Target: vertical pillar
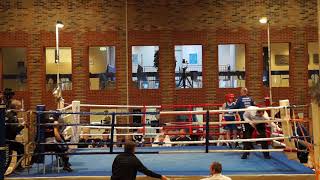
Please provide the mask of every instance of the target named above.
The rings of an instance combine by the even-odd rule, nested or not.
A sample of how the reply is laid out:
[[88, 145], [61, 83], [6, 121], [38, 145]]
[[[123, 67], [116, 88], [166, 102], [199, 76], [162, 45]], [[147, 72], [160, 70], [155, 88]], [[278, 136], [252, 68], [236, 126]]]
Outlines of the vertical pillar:
[[[80, 131], [78, 126], [72, 126], [72, 134], [71, 143], [78, 143], [79, 141], [79, 133]], [[80, 101], [72, 101], [72, 111], [73, 113], [80, 112]], [[80, 114], [73, 114], [73, 124], [80, 124]]]
[[320, 121], [319, 122], [320, 114], [320, 109], [319, 104], [313, 101], [311, 107], [312, 105], [312, 115], [313, 131], [314, 149], [314, 162], [316, 170], [319, 170], [320, 156]]
[[1, 104], [0, 107], [0, 160], [1, 158], [0, 165], [0, 179], [4, 179], [4, 175], [6, 170], [5, 167], [5, 160], [7, 157], [6, 158], [5, 135], [5, 112], [6, 106], [5, 104]]
[[110, 147], [110, 153], [113, 153], [113, 147], [114, 141], [114, 137], [115, 123], [115, 119], [116, 117], [114, 112], [113, 111], [112, 116], [111, 128], [111, 132]]
[[[281, 119], [286, 121], [282, 122], [282, 127], [283, 133], [285, 137], [289, 137], [293, 136], [293, 133], [292, 128], [290, 122], [290, 110], [287, 108], [285, 108], [280, 110], [281, 115]], [[288, 139], [285, 139], [284, 141], [287, 146], [287, 147], [291, 148], [295, 148], [295, 146], [294, 142]], [[279, 103], [280, 106], [289, 106], [289, 100], [280, 100]]]
[[209, 127], [210, 115], [208, 110], [207, 109], [206, 116], [206, 143], [205, 141], [206, 145], [206, 153], [210, 152], [209, 151], [209, 139], [210, 135], [209, 137], [210, 133], [209, 129], [210, 131]]
[[[36, 107], [37, 115], [36, 119], [37, 123], [37, 133], [35, 141], [36, 142], [36, 146], [38, 146], [38, 152], [34, 152], [37, 153], [43, 153], [45, 152], [44, 145], [40, 145], [40, 143], [45, 143], [45, 134], [43, 126], [41, 126], [42, 121], [44, 118], [44, 114], [40, 112], [43, 111], [45, 111], [46, 107], [45, 105], [37, 105]], [[43, 163], [44, 161], [44, 155], [37, 155], [38, 159], [35, 161], [38, 163]]]

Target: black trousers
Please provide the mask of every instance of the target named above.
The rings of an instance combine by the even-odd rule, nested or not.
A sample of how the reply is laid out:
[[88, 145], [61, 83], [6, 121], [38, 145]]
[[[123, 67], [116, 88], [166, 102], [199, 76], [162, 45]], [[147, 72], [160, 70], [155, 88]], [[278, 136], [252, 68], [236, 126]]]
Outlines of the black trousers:
[[18, 156], [17, 157], [17, 161], [19, 161], [22, 157], [23, 156], [25, 151], [24, 150], [24, 146], [23, 144], [19, 142], [7, 141], [7, 143], [9, 146], [9, 150], [11, 150], [16, 151]]
[[[250, 139], [252, 138], [252, 134], [254, 130], [254, 128], [249, 124], [247, 123], [242, 126], [244, 126], [243, 129], [243, 139]], [[243, 142], [243, 148], [244, 150], [248, 150], [252, 149], [252, 142]], [[250, 153], [248, 152], [243, 153], [248, 155]]]
[[[247, 123], [248, 124], [244, 124], [243, 139], [248, 139], [252, 138], [252, 134], [254, 130], [254, 129], [251, 125]], [[256, 128], [258, 132], [257, 138], [266, 138], [266, 133], [265, 124], [256, 124]], [[248, 150], [252, 149], [253, 145], [252, 142], [243, 142], [244, 146], [243, 148], [244, 150]], [[260, 143], [262, 147], [262, 149], [268, 149], [268, 142], [266, 141], [259, 141], [256, 143]], [[264, 156], [269, 156], [269, 152], [263, 152]], [[248, 152], [243, 153], [246, 155], [247, 155], [250, 153]]]
[[[297, 152], [297, 156], [300, 161], [300, 163], [307, 163], [308, 161], [308, 157], [309, 153], [307, 147], [304, 145], [298, 142], [296, 142], [296, 146], [298, 150]], [[300, 150], [302, 151], [299, 151]]]

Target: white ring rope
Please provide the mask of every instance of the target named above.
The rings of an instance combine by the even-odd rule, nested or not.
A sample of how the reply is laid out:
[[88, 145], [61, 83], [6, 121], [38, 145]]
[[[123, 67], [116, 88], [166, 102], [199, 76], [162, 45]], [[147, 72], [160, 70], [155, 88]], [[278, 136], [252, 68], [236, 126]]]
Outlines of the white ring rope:
[[[209, 140], [209, 143], [213, 143], [234, 142], [249, 142], [264, 141], [279, 140], [283, 140], [289, 138], [283, 137], [274, 137], [272, 138], [261, 138], [243, 139], [239, 139], [221, 140]], [[207, 142], [204, 140], [200, 141], [178, 141], [166, 142], [162, 144], [204, 144]], [[146, 134], [140, 133], [128, 133], [124, 134], [114, 134], [117, 135], [165, 135], [162, 133], [144, 133]], [[109, 133], [107, 134], [81, 134], [79, 135], [97, 136], [101, 136], [112, 135]]]
[[[262, 108], [246, 109], [237, 109], [219, 110], [209, 110], [209, 113], [219, 113], [236, 112], [254, 111], [265, 110], [275, 110], [284, 108], [288, 108], [288, 106], [279, 106], [275, 107], [268, 107]], [[160, 115], [169, 115], [190, 114], [205, 114], [208, 112], [205, 110], [200, 110], [196, 111], [160, 111]]]
[[[118, 135], [117, 133], [113, 135], [128, 136], [139, 135], [143, 136], [144, 135], [154, 135], [154, 136], [158, 135], [162, 135], [164, 134], [154, 133], [144, 133], [146, 134], [140, 133], [134, 133], [136, 134], [132, 133], [128, 133], [124, 134], [123, 133], [119, 134]], [[105, 136], [110, 135], [108, 136], [112, 135], [110, 133], [102, 134], [94, 134], [88, 133], [90, 134], [80, 134], [80, 136]]]
[[[111, 129], [111, 127], [109, 126], [84, 126], [82, 125], [77, 127], [84, 127], [98, 129]], [[142, 127], [113, 127], [116, 129], [142, 129], [144, 128]], [[162, 127], [153, 127], [145, 126], [147, 127], [143, 127], [146, 129], [162, 129]]]
[[80, 104], [81, 107], [92, 107], [107, 108], [161, 108], [161, 106], [156, 105], [152, 106], [148, 106], [134, 105], [101, 105], [85, 104]]
[[[252, 123], [256, 124], [263, 123], [280, 122], [285, 122], [288, 120], [277, 119], [273, 119], [275, 120], [261, 120], [245, 121], [229, 121], [213, 122], [209, 122], [209, 125], [213, 125], [228, 124], [241, 124]], [[192, 122], [188, 123], [188, 122], [181, 124], [172, 123], [168, 122], [170, 123], [164, 123], [167, 125], [177, 126], [181, 126], [198, 125], [202, 125], [207, 123], [205, 122]]]
[[57, 109], [57, 111], [66, 111], [68, 109], [72, 108], [72, 104], [69, 105], [65, 107], [60, 109]]
[[276, 140], [273, 140], [273, 143], [280, 145], [284, 147], [286, 147], [286, 144], [283, 143]]
[[273, 136], [284, 137], [284, 135], [280, 133], [272, 133]]
[[[210, 150], [207, 152], [213, 153], [217, 153], [234, 152], [240, 152], [238, 153], [247, 152], [282, 152], [285, 150], [283, 149], [258, 149], [246, 150], [242, 150], [232, 149], [234, 150], [228, 149], [230, 150], [226, 149], [224, 150], [220, 149], [222, 150]], [[159, 151], [159, 154], [169, 154], [186, 153], [202, 153], [205, 151], [197, 150], [193, 150], [187, 151], [189, 150], [181, 151], [177, 150], [179, 151]]]

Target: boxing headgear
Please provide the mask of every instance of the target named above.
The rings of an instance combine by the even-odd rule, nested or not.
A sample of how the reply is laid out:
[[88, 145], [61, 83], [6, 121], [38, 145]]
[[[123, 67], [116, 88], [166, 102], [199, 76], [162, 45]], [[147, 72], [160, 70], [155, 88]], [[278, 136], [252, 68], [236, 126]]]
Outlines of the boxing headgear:
[[267, 106], [267, 107], [271, 105], [270, 98], [271, 97], [265, 97], [264, 102], [265, 102], [265, 106]]
[[225, 95], [226, 101], [230, 103], [234, 101], [235, 95], [230, 93], [231, 94], [227, 94]]

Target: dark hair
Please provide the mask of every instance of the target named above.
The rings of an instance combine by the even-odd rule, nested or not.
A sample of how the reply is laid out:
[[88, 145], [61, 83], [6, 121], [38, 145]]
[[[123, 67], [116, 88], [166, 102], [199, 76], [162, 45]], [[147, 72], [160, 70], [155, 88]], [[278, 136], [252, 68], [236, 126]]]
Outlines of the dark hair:
[[221, 163], [217, 162], [213, 162], [210, 167], [210, 169], [213, 173], [213, 171], [216, 173], [221, 173], [222, 171], [222, 167]]
[[127, 143], [126, 141], [124, 148], [124, 152], [129, 153], [134, 153], [134, 152], [136, 145], [134, 142], [130, 141], [128, 141]]

